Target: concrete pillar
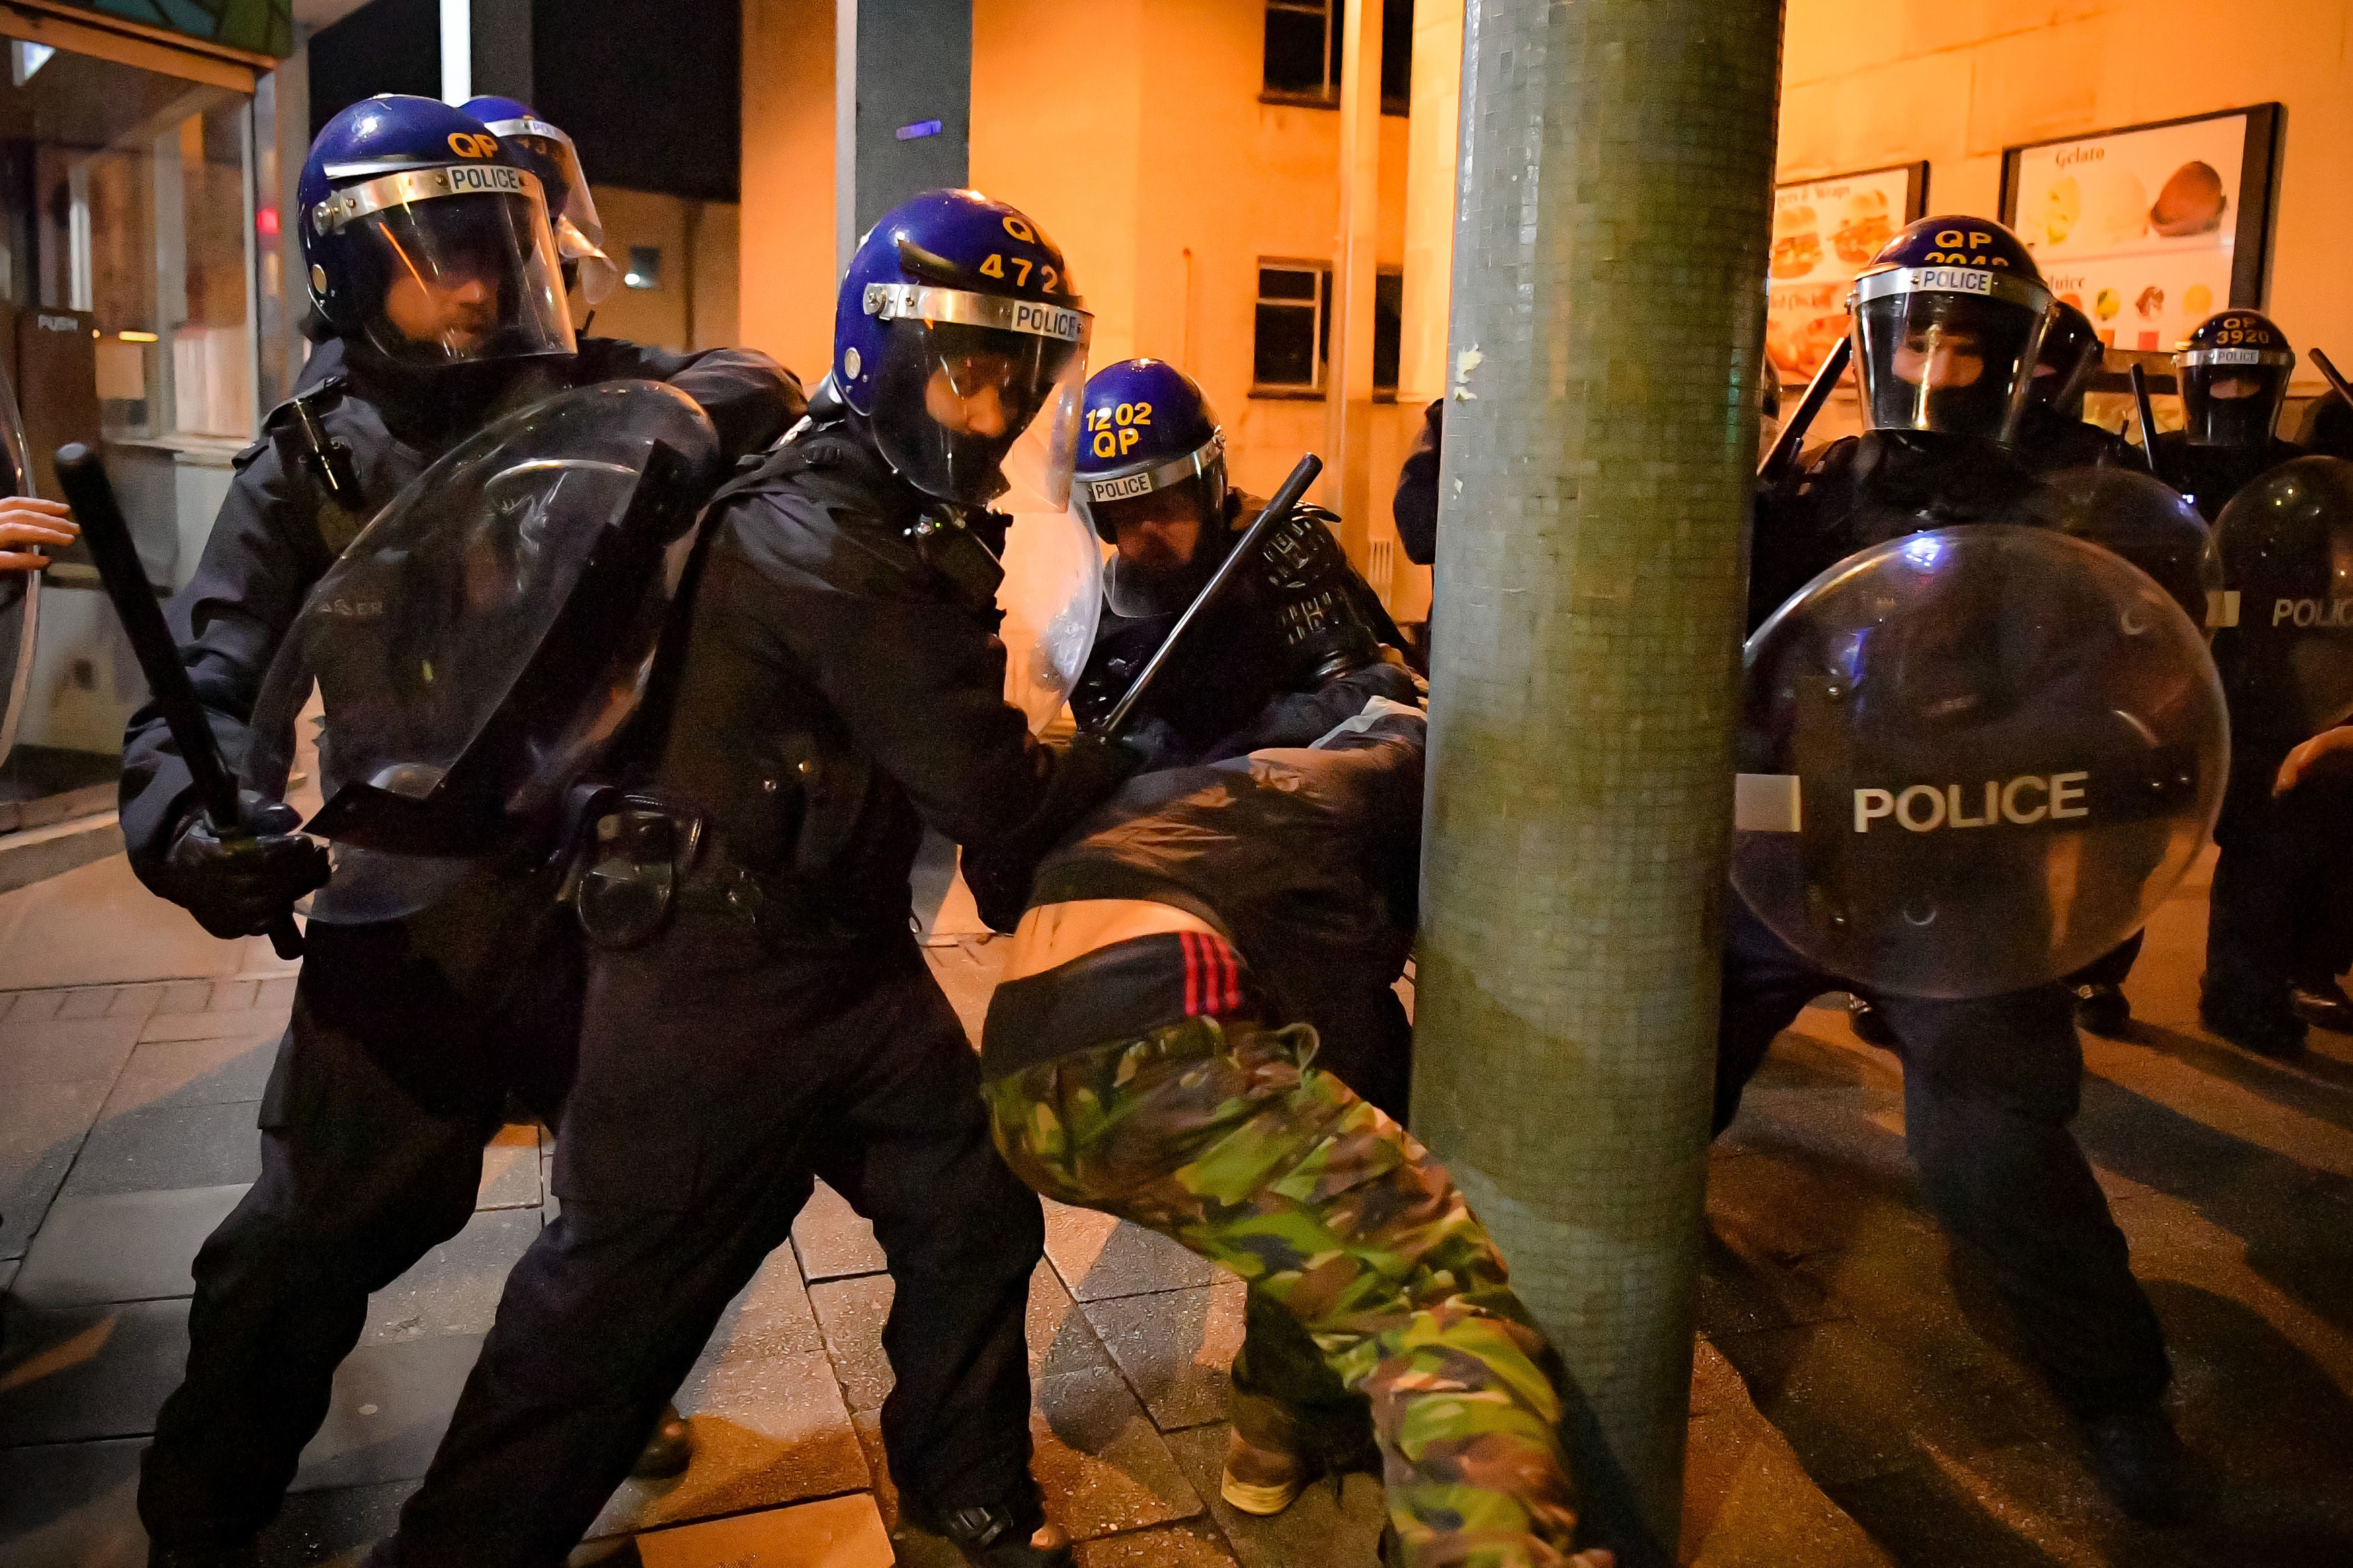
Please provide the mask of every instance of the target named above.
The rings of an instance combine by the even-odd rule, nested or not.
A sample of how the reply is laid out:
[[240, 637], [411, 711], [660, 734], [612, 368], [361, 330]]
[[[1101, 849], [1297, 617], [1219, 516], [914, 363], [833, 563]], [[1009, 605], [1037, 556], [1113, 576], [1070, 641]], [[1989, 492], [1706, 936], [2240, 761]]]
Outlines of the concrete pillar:
[[1326, 368], [1324, 500], [1342, 519], [1341, 542], [1360, 568], [1368, 556], [1373, 381], [1372, 350], [1380, 189], [1382, 0], [1345, 0], [1345, 22], [1339, 96], [1339, 219], [1335, 243], [1329, 361]]
[[926, 189], [962, 186], [968, 183], [973, 27], [972, 0], [838, 0], [836, 36], [837, 270], [845, 268], [860, 237], [881, 216], [908, 197]]
[[1730, 814], [1731, 727], [1743, 601], [1743, 537], [1755, 441], [1749, 381], [1758, 363], [1778, 93], [1778, 0], [1470, 0], [1466, 23], [1451, 337], [1453, 383], [1441, 482], [1431, 757], [1419, 971], [1416, 1121], [1503, 1244], [1517, 1286], [1562, 1352], [1575, 1385], [1569, 1436], [1591, 1515], [1623, 1564], [1672, 1561], [1679, 1516]]

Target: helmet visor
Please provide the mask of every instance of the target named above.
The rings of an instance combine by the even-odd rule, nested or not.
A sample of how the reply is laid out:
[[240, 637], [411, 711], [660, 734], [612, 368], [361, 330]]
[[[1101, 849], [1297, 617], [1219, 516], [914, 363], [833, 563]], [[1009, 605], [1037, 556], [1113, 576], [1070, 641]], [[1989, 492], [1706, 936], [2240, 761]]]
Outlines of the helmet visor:
[[574, 143], [565, 132], [543, 121], [533, 118], [485, 122], [495, 135], [522, 144], [554, 167], [563, 186], [560, 205], [550, 214], [559, 256], [565, 263], [577, 266], [581, 293], [588, 304], [597, 304], [609, 296], [620, 279], [620, 269], [605, 250], [606, 233]]
[[1004, 501], [1008, 510], [1062, 510], [1068, 506], [1082, 399], [1091, 316], [1066, 306], [928, 286], [876, 284], [868, 288], [864, 308], [887, 322], [871, 418], [878, 444], [896, 470], [924, 492], [968, 506]]
[[2295, 355], [2280, 349], [2217, 348], [2184, 351], [2177, 356], [2185, 433], [2194, 445], [2261, 447], [2272, 439], [2287, 392]]
[[1878, 275], [1897, 286], [1873, 290], [1873, 277], [1858, 280], [1854, 308], [1857, 358], [1864, 392], [1865, 425], [1873, 429], [1903, 429], [1978, 436], [2006, 442], [2012, 437], [2047, 320], [2047, 293], [2023, 279], [1994, 278], [1998, 291], [1985, 293], [1902, 287], [1915, 273], [1906, 270]]
[[1097, 532], [1114, 547], [1105, 570], [1107, 599], [1113, 610], [1123, 616], [1138, 617], [1176, 613], [1189, 605], [1229, 551], [1233, 541], [1226, 512], [1226, 492], [1221, 464], [1208, 472], [1140, 496], [1095, 504], [1091, 521]]
[[427, 366], [541, 354], [571, 353], [575, 348], [556, 250], [536, 178], [511, 168], [457, 168], [397, 173], [352, 188], [322, 204], [313, 221], [344, 233], [363, 307], [363, 331], [373, 347], [396, 362]]

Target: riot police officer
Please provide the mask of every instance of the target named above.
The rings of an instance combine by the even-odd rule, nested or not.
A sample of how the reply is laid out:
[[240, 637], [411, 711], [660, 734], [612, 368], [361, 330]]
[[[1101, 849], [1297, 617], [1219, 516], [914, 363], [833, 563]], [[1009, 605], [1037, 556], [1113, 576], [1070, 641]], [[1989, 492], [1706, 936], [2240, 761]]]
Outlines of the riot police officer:
[[786, 1236], [818, 1170], [873, 1223], [897, 1284], [882, 1340], [897, 1377], [881, 1427], [903, 1514], [990, 1568], [1047, 1568], [1071, 1559], [1030, 1475], [1024, 1305], [1043, 1238], [1040, 1208], [992, 1150], [973, 1052], [910, 932], [910, 871], [923, 825], [1026, 866], [1127, 770], [1120, 748], [1087, 740], [1050, 752], [1006, 701], [995, 595], [1007, 527], [1053, 526], [1051, 514], [1012, 523], [991, 504], [1056, 514], [1066, 499], [1089, 326], [1060, 251], [1021, 213], [967, 190], [915, 196], [877, 223], [839, 287], [831, 386], [806, 429], [722, 493], [707, 516], [699, 578], [649, 714], [655, 723], [628, 784], [637, 798], [599, 816], [577, 898], [594, 942], [579, 1068], [554, 1170], [563, 1211], [512, 1272], [494, 1327], [429, 1474], [377, 1559], [385, 1565], [560, 1563], [628, 1468], [635, 1436], [691, 1364], [726, 1306]]
[[[457, 861], [419, 879], [402, 919], [338, 906], [332, 887], [314, 909], [292, 1017], [261, 1106], [261, 1177], [197, 1255], [185, 1380], [162, 1407], [139, 1498], [157, 1563], [248, 1563], [327, 1408], [332, 1375], [364, 1328], [367, 1298], [463, 1226], [473, 1210], [482, 1154], [510, 1091], [551, 1116], [568, 1078], [579, 971], [575, 946], [533, 913], [545, 890], [495, 868]], [[194, 683], [234, 762], [264, 673], [311, 587], [367, 519], [438, 456], [498, 416], [564, 388], [618, 378], [668, 380], [699, 401], [736, 454], [766, 446], [802, 411], [797, 384], [765, 356], [735, 351], [681, 356], [573, 334], [540, 181], [475, 119], [430, 100], [387, 95], [346, 109], [317, 138], [300, 178], [300, 226], [310, 305], [342, 346], [342, 371], [266, 418], [263, 437], [244, 451], [196, 574], [170, 607]], [[135, 871], [223, 939], [258, 932], [329, 876], [325, 855], [282, 805], [251, 812], [252, 838], [215, 837], [158, 711], [136, 712], [126, 734], [121, 821]]]
[[2121, 437], [2084, 419], [2085, 395], [2103, 362], [2104, 345], [2091, 320], [2079, 309], [2064, 300], [2054, 302], [2053, 314], [2036, 359], [2012, 446], [2030, 470], [2042, 474], [2073, 468], [2137, 465], [2140, 462]]
[[2296, 356], [2284, 335], [2268, 318], [2252, 310], [2233, 309], [2214, 313], [2194, 329], [2173, 355], [2185, 426], [2157, 437], [2156, 451], [2159, 477], [2189, 498], [2211, 524], [2248, 481], [2304, 451], [2275, 434]]
[[[2055, 983], [2006, 994], [1951, 1002], [1888, 994], [1872, 998], [1905, 1072], [1906, 1140], [1931, 1205], [1947, 1230], [1980, 1248], [2030, 1353], [2083, 1426], [2099, 1482], [2128, 1512], [2151, 1521], [2176, 1518], [2182, 1506], [2182, 1451], [2160, 1404], [2171, 1375], [2159, 1329], [2090, 1167], [2067, 1128], [2077, 1109], [2083, 1065], [2066, 987]], [[1866, 546], [1921, 530], [1976, 522], [2039, 522], [2043, 500], [2011, 445], [2052, 302], [2030, 253], [2008, 230], [1986, 219], [1940, 216], [1909, 226], [1858, 276], [1850, 300], [1865, 431], [1820, 450], [1758, 500], [1750, 597], [1752, 628], [1824, 569]], [[1772, 1040], [1818, 993], [1860, 987], [1804, 960], [1736, 899], [1729, 911], [1719, 1053], [1716, 1127], [1727, 1125]]]
[[[1228, 481], [1222, 428], [1198, 384], [1166, 362], [1140, 358], [1104, 368], [1087, 385], [1073, 504], [1116, 552], [1107, 567], [1105, 605], [1091, 658], [1071, 701], [1082, 725], [1097, 724], [1113, 707], [1264, 504], [1232, 489]], [[1309, 703], [1334, 677], [1402, 656], [1406, 643], [1370, 587], [1348, 563], [1332, 530], [1338, 520], [1318, 507], [1302, 506], [1281, 523], [1176, 651], [1130, 721], [1126, 734], [1160, 767], [1240, 754], [1257, 746], [1258, 725], [1297, 727], [1280, 713], [1283, 705]], [[1399, 665], [1395, 695], [1411, 698], [1411, 677]]]

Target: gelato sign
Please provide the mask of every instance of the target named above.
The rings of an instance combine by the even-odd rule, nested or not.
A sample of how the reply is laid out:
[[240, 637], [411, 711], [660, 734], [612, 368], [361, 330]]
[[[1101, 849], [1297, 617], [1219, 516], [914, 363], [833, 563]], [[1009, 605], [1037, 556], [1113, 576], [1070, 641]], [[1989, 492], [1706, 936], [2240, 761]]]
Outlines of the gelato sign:
[[2106, 344], [2123, 350], [2169, 351], [2215, 310], [2256, 302], [2267, 221], [2274, 109], [2262, 107], [2008, 150], [2002, 216], [2033, 254], [2054, 295], [2085, 311]]

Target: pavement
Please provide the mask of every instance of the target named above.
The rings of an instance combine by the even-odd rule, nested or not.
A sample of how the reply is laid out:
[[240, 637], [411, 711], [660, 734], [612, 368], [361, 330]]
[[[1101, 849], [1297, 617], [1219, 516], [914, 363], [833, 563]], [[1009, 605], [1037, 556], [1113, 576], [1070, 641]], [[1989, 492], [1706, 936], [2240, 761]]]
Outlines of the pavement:
[[[2195, 879], [2161, 912], [2130, 990], [2144, 1021], [2133, 1044], [2092, 1041], [2083, 1131], [2175, 1346], [2183, 1429], [2213, 1464], [2215, 1498], [2204, 1524], [2167, 1533], [2131, 1527], [2093, 1489], [2070, 1432], [1913, 1191], [1901, 1150], [1900, 1080], [1891, 1059], [1854, 1040], [1834, 1005], [1811, 1008], [1780, 1045], [1714, 1159], [1684, 1513], [1684, 1562], [1702, 1564], [1964, 1565], [2353, 1563], [2353, 1043], [2326, 1036], [2304, 1063], [2263, 1062], [2194, 1029], [2204, 886]], [[261, 941], [221, 944], [139, 889], [118, 855], [0, 897], [0, 1568], [128, 1568], [144, 1560], [133, 1504], [138, 1452], [184, 1356], [188, 1259], [255, 1173], [254, 1117], [294, 980]], [[1150, 1233], [1054, 1205], [1029, 1309], [1039, 1474], [1086, 1568], [1367, 1568], [1380, 1517], [1371, 1478], [1314, 1491], [1274, 1521], [1245, 1520], [1217, 1499], [1227, 1362], [1240, 1336], [1240, 1285]], [[899, 1528], [875, 1415], [891, 1383], [877, 1335], [892, 1286], [868, 1227], [823, 1190], [781, 1250], [733, 1305], [678, 1399], [696, 1428], [696, 1462], [676, 1480], [626, 1485], [577, 1558], [689, 1568], [954, 1563], [944, 1542]], [[492, 1314], [504, 1272], [549, 1216], [546, 1131], [517, 1124], [491, 1145], [472, 1223], [380, 1295], [265, 1552], [273, 1565], [353, 1560], [414, 1488]], [[957, 888], [940, 889], [928, 953], [968, 1027], [976, 1029], [1003, 948], [982, 940]]]

